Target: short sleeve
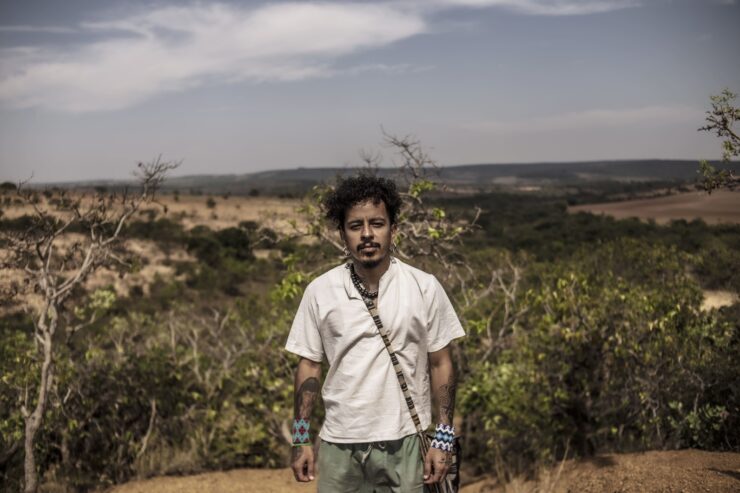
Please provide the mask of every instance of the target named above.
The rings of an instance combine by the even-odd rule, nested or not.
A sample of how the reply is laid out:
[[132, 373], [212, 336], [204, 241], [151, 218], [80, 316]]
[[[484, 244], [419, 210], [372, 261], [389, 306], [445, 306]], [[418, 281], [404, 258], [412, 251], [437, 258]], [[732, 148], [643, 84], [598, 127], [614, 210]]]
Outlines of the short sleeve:
[[316, 362], [321, 362], [324, 355], [323, 346], [315, 313], [315, 299], [312, 292], [310, 284], [304, 292], [303, 296], [292, 325], [285, 348], [289, 352], [296, 354]]
[[428, 325], [427, 352], [434, 352], [442, 349], [448, 345], [451, 341], [459, 337], [463, 337], [465, 333], [450, 301], [442, 286], [436, 278], [432, 276], [432, 282], [427, 299], [428, 307]]

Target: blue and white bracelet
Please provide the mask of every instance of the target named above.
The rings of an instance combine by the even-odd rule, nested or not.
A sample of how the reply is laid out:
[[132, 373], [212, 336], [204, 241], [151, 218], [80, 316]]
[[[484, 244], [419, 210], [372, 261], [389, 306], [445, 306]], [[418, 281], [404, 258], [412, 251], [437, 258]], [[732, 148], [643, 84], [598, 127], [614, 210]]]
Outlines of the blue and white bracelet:
[[454, 426], [442, 424], [438, 424], [435, 431], [435, 435], [431, 442], [430, 446], [447, 452], [454, 452], [454, 441], [455, 433]]
[[307, 419], [294, 419], [292, 429], [292, 446], [302, 446], [311, 444], [309, 433], [310, 425]]

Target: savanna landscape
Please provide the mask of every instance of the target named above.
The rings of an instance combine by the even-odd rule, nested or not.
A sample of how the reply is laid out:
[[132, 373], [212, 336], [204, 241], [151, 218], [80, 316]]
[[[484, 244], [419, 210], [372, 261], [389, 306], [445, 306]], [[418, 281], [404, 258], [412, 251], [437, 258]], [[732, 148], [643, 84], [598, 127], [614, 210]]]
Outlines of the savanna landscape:
[[[449, 187], [428, 164], [417, 142], [399, 149], [404, 165], [392, 172], [405, 194], [398, 255], [438, 275], [453, 300], [469, 335], [454, 348], [461, 379], [456, 418], [464, 440], [463, 492], [504, 491], [733, 491], [740, 482], [738, 371], [740, 306], [740, 193], [728, 190], [702, 191], [693, 180], [558, 180], [528, 177], [505, 186], [493, 179], [487, 189], [458, 182]], [[108, 491], [119, 493], [154, 491], [313, 491], [313, 485], [298, 485], [287, 468], [294, 359], [281, 349], [304, 285], [328, 267], [342, 261], [337, 234], [322, 219], [318, 201], [334, 181], [307, 183], [302, 190], [264, 192], [254, 188], [204, 192], [191, 179], [187, 189], [162, 187], [131, 209], [133, 193], [110, 187], [3, 185], [1, 227], [5, 235], [2, 289], [2, 482], [11, 491], [20, 489], [24, 478], [24, 425], [44, 368], [40, 350], [53, 348], [55, 361], [42, 422], [34, 446], [42, 491]], [[57, 227], [49, 273], [64, 283], [84, 266], [85, 244], [114, 235], [110, 250], [55, 309], [59, 332], [47, 341], [32, 338], [45, 302], [44, 281], [26, 280], [38, 261], [19, 241], [38, 242]]]
[[[460, 493], [679, 493], [740, 491], [740, 122], [737, 0], [294, 0], [29, 1], [0, 4], [0, 493], [296, 493], [317, 491], [317, 482], [297, 483], [293, 470], [313, 445], [326, 418], [316, 375], [327, 375], [329, 363], [309, 364], [284, 348], [306, 286], [326, 271], [347, 261], [346, 239], [325, 216], [336, 187], [348, 176], [373, 175], [394, 180], [402, 199], [394, 230], [383, 217], [362, 216], [385, 243], [353, 247], [381, 257], [391, 230], [395, 257], [437, 277], [466, 333], [415, 373], [432, 372], [434, 407], [458, 437]], [[346, 220], [350, 240], [371, 231]], [[384, 209], [364, 203], [351, 206], [351, 211]], [[359, 343], [340, 364], [353, 364]], [[349, 384], [346, 396], [364, 394]]]

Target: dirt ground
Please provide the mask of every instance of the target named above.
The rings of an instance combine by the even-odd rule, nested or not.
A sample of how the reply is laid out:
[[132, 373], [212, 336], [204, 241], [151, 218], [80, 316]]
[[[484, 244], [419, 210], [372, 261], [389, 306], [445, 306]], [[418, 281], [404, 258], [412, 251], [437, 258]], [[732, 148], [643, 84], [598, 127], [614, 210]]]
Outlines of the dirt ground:
[[740, 301], [740, 296], [736, 293], [728, 291], [716, 290], [706, 290], [703, 292], [704, 298], [701, 306], [703, 310], [707, 311], [711, 309], [720, 308], [726, 306], [730, 306]]
[[646, 220], [653, 219], [660, 224], [664, 224], [676, 219], [692, 220], [698, 218], [702, 219], [708, 224], [731, 223], [740, 223], [740, 192], [734, 192], [722, 190], [714, 192], [710, 195], [705, 192], [690, 192], [655, 198], [632, 200], [600, 204], [589, 204], [569, 207], [569, 212], [578, 212], [583, 211], [598, 214], [605, 214], [620, 219], [635, 217]]
[[[653, 451], [642, 453], [601, 455], [589, 460], [569, 461], [541, 473], [537, 481], [515, 480], [505, 486], [500, 485], [493, 477], [480, 478], [475, 482], [462, 486], [461, 493], [540, 493], [641, 493], [645, 492], [680, 493], [709, 492], [713, 493], [740, 492], [740, 453], [724, 453], [693, 450], [676, 451]], [[295, 482], [289, 469], [264, 470], [240, 469], [223, 472], [217, 472], [181, 477], [161, 477], [128, 483], [109, 489], [105, 493], [289, 493], [316, 492], [315, 484], [299, 484]]]

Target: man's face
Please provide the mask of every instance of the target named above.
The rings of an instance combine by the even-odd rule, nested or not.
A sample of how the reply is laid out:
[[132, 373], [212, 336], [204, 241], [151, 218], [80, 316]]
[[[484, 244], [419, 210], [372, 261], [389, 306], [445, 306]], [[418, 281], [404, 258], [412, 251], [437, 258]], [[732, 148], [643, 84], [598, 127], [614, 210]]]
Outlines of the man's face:
[[377, 204], [369, 200], [355, 205], [346, 212], [343, 227], [340, 231], [343, 240], [353, 259], [357, 261], [365, 268], [373, 268], [379, 265], [388, 257], [396, 227], [390, 223], [390, 219], [384, 202], [380, 200]]

